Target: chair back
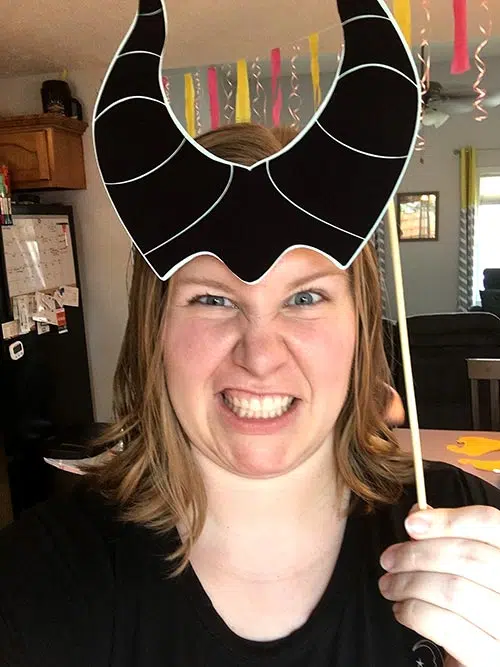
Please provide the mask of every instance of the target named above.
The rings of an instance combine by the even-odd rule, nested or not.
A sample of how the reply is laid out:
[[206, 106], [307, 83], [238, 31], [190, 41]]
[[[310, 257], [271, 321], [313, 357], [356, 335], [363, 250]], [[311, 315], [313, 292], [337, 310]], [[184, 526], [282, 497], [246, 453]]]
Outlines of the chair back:
[[473, 426], [475, 430], [480, 430], [480, 417], [479, 384], [480, 381], [488, 381], [490, 390], [490, 407], [491, 429], [496, 431], [500, 430], [500, 358], [498, 359], [467, 359], [468, 375], [471, 385], [472, 414]]
[[[489, 358], [500, 359], [500, 318], [490, 313], [478, 312], [463, 313], [415, 315], [407, 319], [416, 397], [419, 410], [420, 424], [421, 428], [459, 430], [473, 428], [472, 411], [472, 402], [467, 363], [467, 359]], [[399, 357], [395, 364], [395, 386], [407, 406], [402, 365], [399, 351], [394, 355]], [[488, 403], [486, 387], [479, 387], [479, 404]], [[490, 421], [480, 412], [480, 423]], [[395, 341], [399, 341], [399, 337], [395, 336]]]

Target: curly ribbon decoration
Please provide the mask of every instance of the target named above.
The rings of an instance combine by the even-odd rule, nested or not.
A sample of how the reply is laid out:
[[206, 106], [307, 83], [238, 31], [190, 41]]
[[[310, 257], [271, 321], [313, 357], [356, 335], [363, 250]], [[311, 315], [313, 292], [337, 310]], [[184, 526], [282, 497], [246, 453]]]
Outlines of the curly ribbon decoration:
[[451, 69], [451, 74], [462, 74], [470, 69], [470, 62], [468, 46], [467, 4], [467, 0], [453, 0], [454, 15], [455, 21], [454, 54]]
[[222, 69], [224, 73], [224, 78], [223, 87], [225, 99], [224, 110], [224, 118], [227, 124], [231, 124], [233, 121], [233, 115], [235, 110], [231, 102], [234, 95], [234, 86], [232, 80], [232, 64], [222, 65]]
[[394, 0], [393, 11], [394, 16], [410, 48], [412, 44], [412, 22], [410, 0]]
[[217, 67], [212, 66], [207, 69], [207, 83], [209, 98], [210, 111], [211, 125], [211, 129], [214, 130], [218, 128], [220, 124], [220, 112], [218, 88]]
[[[293, 48], [294, 54], [291, 59], [291, 91], [288, 100], [288, 110], [293, 120], [291, 124], [291, 127], [296, 130], [300, 130], [300, 119], [299, 112], [302, 105], [302, 101], [299, 90], [299, 78], [297, 74], [297, 68], [296, 61], [299, 55], [300, 49], [299, 45], [294, 45]], [[293, 105], [293, 100], [295, 100], [295, 105]]]
[[185, 113], [186, 127], [188, 132], [191, 137], [196, 137], [195, 106], [195, 91], [193, 77], [189, 72], [184, 75], [185, 87]]
[[272, 111], [273, 124], [275, 127], [279, 127], [283, 100], [282, 91], [280, 82], [281, 70], [281, 53], [279, 48], [276, 48], [271, 51], [271, 81], [273, 106]]
[[317, 110], [321, 102], [322, 92], [321, 94], [320, 79], [319, 56], [319, 33], [314, 33], [309, 36], [309, 44], [311, 60], [311, 75], [313, 88], [314, 106], [314, 110]]
[[[255, 95], [252, 100], [252, 112], [255, 119], [260, 125], [266, 125], [267, 119], [267, 98], [265, 90], [261, 82], [262, 69], [260, 63], [260, 58], [256, 57], [251, 67], [252, 72], [252, 76], [254, 83]], [[260, 102], [262, 98], [262, 114], [259, 110]]]
[[486, 27], [480, 22], [480, 31], [483, 36], [483, 40], [477, 48], [474, 57], [479, 74], [473, 86], [474, 91], [478, 94], [473, 106], [477, 113], [475, 120], [481, 122], [488, 118], [488, 111], [481, 105], [486, 96], [486, 90], [480, 87], [485, 76], [487, 70], [485, 62], [481, 59], [481, 53], [488, 43], [492, 35], [493, 23], [489, 9], [488, 0], [482, 0], [480, 7], [486, 14], [487, 20]]
[[251, 118], [250, 93], [249, 88], [248, 71], [247, 64], [245, 59], [241, 59], [237, 61], [237, 81], [236, 104], [236, 123], [251, 123]]
[[162, 76], [162, 81], [167, 101], [170, 105], [171, 100], [170, 99], [170, 82], [168, 77], [166, 76]]
[[200, 102], [202, 94], [200, 75], [198, 68], [194, 73], [195, 97], [194, 103], [195, 113], [196, 136], [200, 135], [202, 131], [201, 117], [200, 110]]
[[[422, 0], [422, 4], [425, 20], [424, 24], [420, 31], [420, 50], [418, 54], [418, 58], [421, 65], [422, 77], [421, 75], [422, 98], [422, 117], [425, 111], [425, 97], [429, 90], [430, 86], [430, 49], [429, 36], [431, 23], [430, 0]], [[415, 150], [420, 152], [425, 149], [425, 139], [419, 132]], [[420, 161], [423, 165], [423, 158], [421, 157]]]

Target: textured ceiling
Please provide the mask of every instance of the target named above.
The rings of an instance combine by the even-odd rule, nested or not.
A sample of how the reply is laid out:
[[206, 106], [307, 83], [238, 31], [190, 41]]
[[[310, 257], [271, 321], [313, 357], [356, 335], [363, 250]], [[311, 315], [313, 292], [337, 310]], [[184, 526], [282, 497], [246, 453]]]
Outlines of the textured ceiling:
[[[256, 56], [266, 57], [272, 47], [279, 46], [283, 48], [308, 34], [339, 23], [334, 0], [167, 0], [170, 24], [168, 54], [165, 65], [168, 69], [227, 62], [241, 57], [252, 58]], [[4, 0], [1, 11], [0, 76], [54, 72], [67, 68], [71, 70], [108, 64], [133, 18], [137, 4], [135, 0]], [[438, 0], [432, 3], [432, 42], [436, 47], [433, 52], [435, 58], [449, 57], [453, 35], [452, 0]], [[491, 55], [500, 53], [500, 0], [489, 0], [496, 38], [486, 53]], [[476, 41], [480, 35], [478, 28], [480, 18], [484, 16], [480, 1], [469, 2], [470, 41]], [[332, 29], [321, 35], [321, 52], [335, 52], [339, 45], [339, 29]], [[417, 42], [419, 31], [423, 24], [423, 14], [419, 0], [413, 0], [415, 33]]]

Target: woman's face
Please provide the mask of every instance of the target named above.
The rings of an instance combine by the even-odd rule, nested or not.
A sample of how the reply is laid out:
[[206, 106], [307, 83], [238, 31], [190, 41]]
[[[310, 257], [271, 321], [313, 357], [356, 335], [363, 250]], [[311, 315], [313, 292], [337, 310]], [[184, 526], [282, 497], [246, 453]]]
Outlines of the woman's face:
[[206, 256], [196, 258], [181, 268], [170, 282], [169, 302], [163, 339], [168, 389], [175, 412], [193, 447], [218, 465], [237, 474], [252, 477], [276, 476], [294, 469], [322, 447], [332, 447], [332, 430], [346, 397], [355, 345], [355, 312], [347, 272], [337, 269], [328, 259], [311, 250], [295, 250], [286, 254], [258, 284], [247, 285], [234, 276], [224, 264], [215, 258]]

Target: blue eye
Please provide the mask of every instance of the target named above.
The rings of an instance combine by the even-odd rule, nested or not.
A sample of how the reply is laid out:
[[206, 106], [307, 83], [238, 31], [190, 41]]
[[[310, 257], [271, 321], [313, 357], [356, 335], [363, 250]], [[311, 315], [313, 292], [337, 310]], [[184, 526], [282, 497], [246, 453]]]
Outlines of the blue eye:
[[291, 305], [300, 307], [305, 306], [310, 306], [315, 305], [323, 300], [323, 297], [319, 294], [315, 292], [307, 290], [299, 292], [293, 295], [288, 303]]
[[203, 305], [221, 307], [233, 307], [234, 309], [234, 305], [229, 298], [221, 296], [206, 294], [197, 296], [190, 300], [190, 303], [198, 303]]

